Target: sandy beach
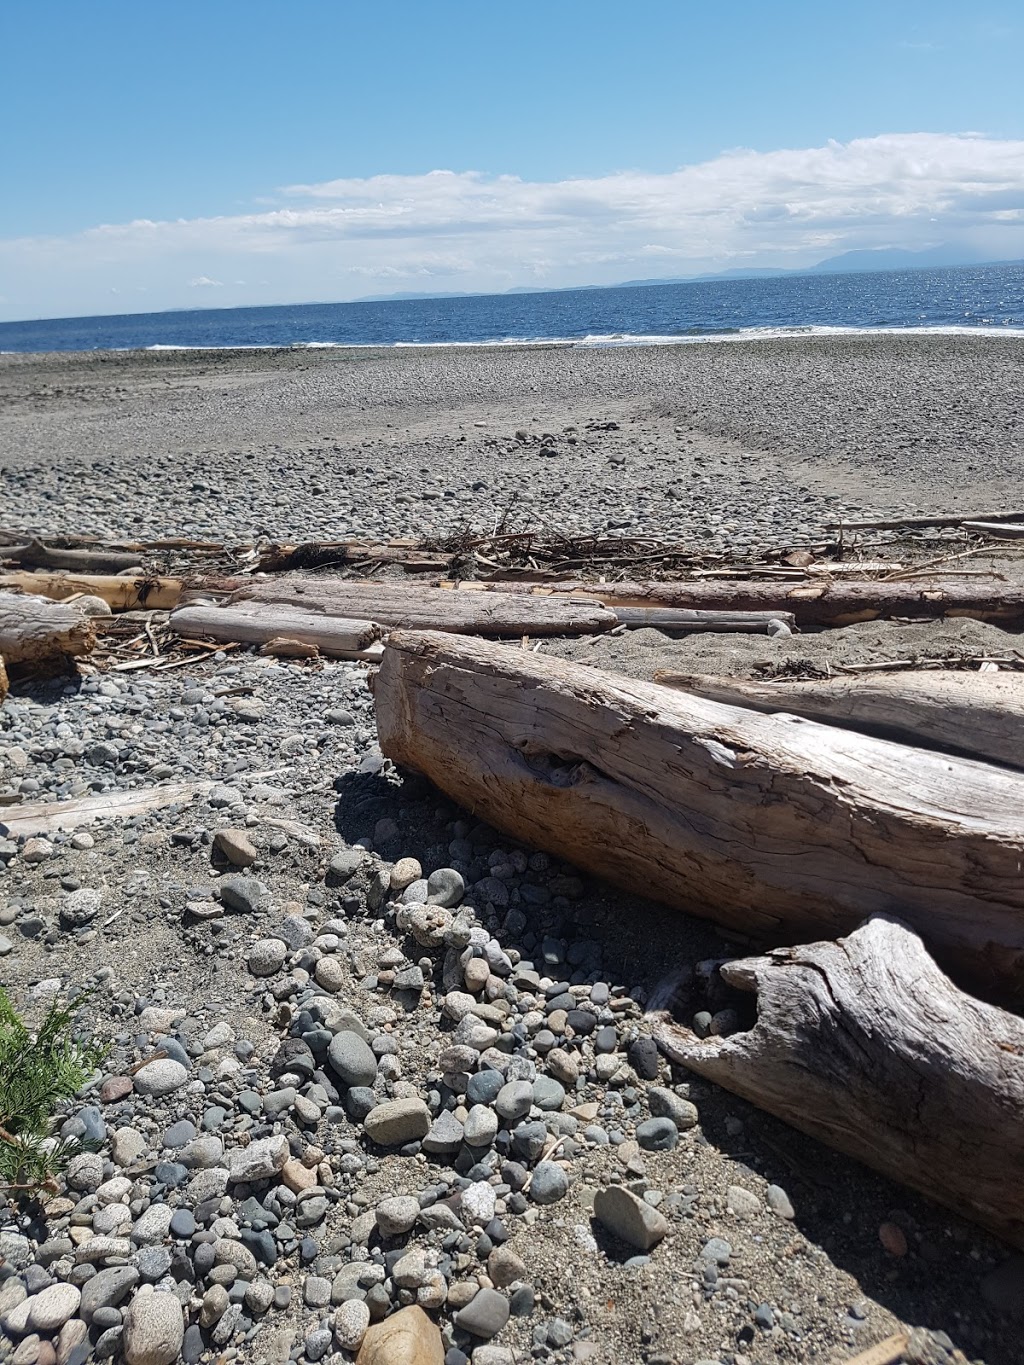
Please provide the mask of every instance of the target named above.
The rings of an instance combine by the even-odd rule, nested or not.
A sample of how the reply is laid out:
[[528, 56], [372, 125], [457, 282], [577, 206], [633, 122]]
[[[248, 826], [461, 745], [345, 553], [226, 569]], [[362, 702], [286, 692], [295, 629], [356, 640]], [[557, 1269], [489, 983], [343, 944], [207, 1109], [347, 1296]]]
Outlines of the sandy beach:
[[[92, 983], [110, 1052], [86, 1112], [102, 1151], [49, 1222], [0, 1222], [4, 1253], [88, 1285], [72, 1242], [118, 1223], [95, 1193], [119, 1178], [143, 1279], [176, 1294], [186, 1314], [184, 1360], [212, 1360], [232, 1340], [240, 1362], [324, 1358], [342, 1305], [359, 1300], [373, 1315], [424, 1302], [444, 1330], [449, 1362], [621, 1365], [831, 1365], [909, 1327], [915, 1365], [1013, 1365], [1019, 1358], [1020, 1257], [985, 1232], [657, 1057], [644, 1007], [681, 968], [746, 951], [707, 922], [672, 913], [495, 833], [419, 779], [402, 780], [381, 757], [363, 664], [269, 659], [244, 649], [162, 672], [145, 669], [15, 685], [0, 715], [0, 820], [20, 805], [185, 781], [202, 784], [193, 802], [44, 839], [29, 859], [24, 841], [0, 839], [0, 977], [19, 998], [38, 999], [39, 982]], [[187, 536], [232, 541], [443, 535], [510, 516], [533, 528], [653, 535], [736, 557], [811, 539], [840, 517], [1021, 509], [1023, 341], [991, 337], [879, 336], [587, 350], [557, 347], [0, 355], [0, 526], [127, 539]], [[658, 664], [703, 674], [908, 656], [982, 657], [1017, 639], [978, 621], [869, 623], [804, 637], [631, 635], [544, 644], [551, 653], [645, 679]], [[458, 951], [398, 928], [394, 907], [408, 861], [454, 885], [492, 968], [489, 1025], [455, 1035], [438, 1002], [463, 986]], [[455, 1078], [450, 1043], [471, 1037], [528, 1090], [524, 1123], [497, 1134], [496, 1095]], [[665, 1223], [660, 1245], [624, 1247], [593, 1221], [595, 1190], [622, 1183]], [[375, 1102], [397, 1098], [429, 1110], [430, 1134], [396, 1149], [370, 1143], [361, 1125]], [[279, 1144], [286, 1179], [227, 1185], [226, 1167], [264, 1142]], [[470, 1339], [452, 1320], [479, 1285], [502, 1324]], [[101, 1304], [88, 1340], [99, 1355], [117, 1353], [123, 1321], [114, 1302]], [[327, 1063], [323, 1008], [370, 1070]], [[132, 1084], [152, 1050], [181, 1075], [166, 1093]], [[526, 1172], [550, 1137], [559, 1139], [544, 1197]], [[914, 553], [942, 552], [947, 532], [919, 535]], [[575, 1035], [560, 1001], [593, 1012]], [[22, 1310], [0, 1281], [0, 1321]], [[413, 1201], [404, 1233], [395, 1206]]]

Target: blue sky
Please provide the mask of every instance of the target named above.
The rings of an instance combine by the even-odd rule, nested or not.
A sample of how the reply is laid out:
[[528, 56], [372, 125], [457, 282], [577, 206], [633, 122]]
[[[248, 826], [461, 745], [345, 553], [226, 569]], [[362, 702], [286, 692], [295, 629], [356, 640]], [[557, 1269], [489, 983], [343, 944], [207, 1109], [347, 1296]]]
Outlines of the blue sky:
[[910, 0], [859, 3], [548, 0], [501, 4], [480, 0], [278, 0], [131, 0], [8, 0], [0, 9], [0, 78], [7, 135], [0, 150], [0, 317], [18, 317], [343, 298], [402, 289], [475, 289], [688, 274], [731, 265], [804, 263], [853, 247], [961, 242], [973, 254], [1024, 255], [1024, 100], [1024, 11], [1020, 5]]

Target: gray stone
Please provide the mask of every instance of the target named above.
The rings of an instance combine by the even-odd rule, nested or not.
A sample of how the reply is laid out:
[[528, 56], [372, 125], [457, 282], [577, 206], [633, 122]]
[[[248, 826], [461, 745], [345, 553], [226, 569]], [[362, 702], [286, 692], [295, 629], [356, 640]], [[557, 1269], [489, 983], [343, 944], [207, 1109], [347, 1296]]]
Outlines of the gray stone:
[[333, 855], [328, 868], [328, 882], [333, 885], [343, 885], [355, 875], [367, 860], [369, 856], [365, 849], [359, 848], [348, 848], [340, 851]]
[[271, 1178], [280, 1171], [289, 1155], [288, 1141], [284, 1135], [275, 1135], [249, 1143], [248, 1147], [233, 1149], [228, 1155], [228, 1179], [235, 1183], [251, 1183], [258, 1180]]
[[427, 883], [427, 903], [451, 909], [459, 904], [465, 892], [464, 878], [453, 868], [441, 868], [430, 874]]
[[392, 1238], [404, 1235], [412, 1229], [420, 1213], [420, 1204], [414, 1196], [395, 1196], [383, 1200], [377, 1207], [375, 1213], [377, 1227], [384, 1238]]
[[67, 1320], [74, 1316], [78, 1310], [81, 1298], [81, 1291], [71, 1284], [57, 1283], [43, 1289], [28, 1301], [27, 1325], [30, 1331], [51, 1334], [59, 1330]]
[[465, 1141], [471, 1146], [479, 1148], [489, 1147], [497, 1136], [498, 1124], [497, 1115], [488, 1105], [476, 1104], [470, 1109], [463, 1126]]
[[423, 1140], [423, 1150], [433, 1155], [452, 1155], [458, 1152], [464, 1139], [464, 1126], [449, 1110], [442, 1110], [437, 1119], [433, 1122], [429, 1131]]
[[659, 1211], [624, 1187], [612, 1185], [597, 1192], [594, 1199], [594, 1216], [600, 1224], [620, 1240], [647, 1253], [662, 1240], [669, 1230], [669, 1223]]
[[281, 938], [265, 938], [257, 941], [250, 950], [248, 956], [248, 966], [251, 973], [258, 977], [266, 977], [274, 974], [282, 968], [287, 956], [287, 946]]
[[787, 1192], [780, 1186], [774, 1184], [767, 1186], [766, 1195], [766, 1201], [771, 1211], [779, 1217], [789, 1220], [795, 1218], [795, 1211]]
[[569, 1187], [568, 1173], [553, 1161], [542, 1161], [535, 1168], [529, 1190], [530, 1196], [535, 1203], [545, 1205], [557, 1202], [565, 1196]]
[[649, 1107], [652, 1116], [671, 1119], [679, 1131], [686, 1131], [696, 1126], [699, 1120], [698, 1110], [692, 1102], [677, 1095], [667, 1088], [651, 1086], [647, 1093]]
[[184, 1334], [184, 1324], [181, 1305], [175, 1295], [167, 1292], [155, 1291], [149, 1294], [137, 1294], [130, 1304], [125, 1315], [122, 1339], [122, 1344], [126, 1365], [171, 1365], [180, 1352]]
[[488, 1340], [497, 1334], [505, 1325], [510, 1315], [510, 1305], [504, 1295], [493, 1289], [480, 1289], [467, 1306], [458, 1312], [455, 1317], [455, 1324], [459, 1329], [483, 1340]]
[[430, 1115], [424, 1101], [414, 1098], [403, 1098], [384, 1102], [370, 1111], [364, 1122], [365, 1131], [372, 1140], [382, 1146], [395, 1146], [422, 1139], [430, 1129]]
[[678, 1141], [678, 1130], [673, 1120], [666, 1118], [651, 1118], [639, 1124], [636, 1129], [636, 1139], [642, 1149], [650, 1151], [668, 1151], [673, 1149]]
[[243, 913], [258, 913], [270, 905], [270, 893], [267, 887], [256, 878], [239, 874], [230, 874], [221, 878], [216, 886], [222, 902], [228, 909]]
[[514, 1123], [528, 1114], [533, 1103], [533, 1085], [527, 1080], [515, 1080], [502, 1085], [494, 1102], [494, 1107], [502, 1120], [507, 1124]]
[[727, 1188], [727, 1209], [736, 1216], [742, 1218], [754, 1217], [761, 1213], [762, 1207], [760, 1199], [754, 1194], [742, 1187], [733, 1185]]
[[354, 1032], [343, 1031], [336, 1034], [332, 1040], [328, 1052], [330, 1064], [335, 1073], [348, 1087], [371, 1087], [377, 1078], [377, 1059], [368, 1044]]

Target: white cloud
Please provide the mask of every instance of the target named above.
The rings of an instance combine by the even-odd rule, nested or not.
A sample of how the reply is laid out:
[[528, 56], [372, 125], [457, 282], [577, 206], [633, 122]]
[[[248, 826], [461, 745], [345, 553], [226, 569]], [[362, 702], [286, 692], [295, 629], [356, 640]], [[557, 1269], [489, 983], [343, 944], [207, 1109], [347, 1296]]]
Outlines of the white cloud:
[[[104, 288], [148, 286], [154, 308], [189, 302], [181, 286], [224, 289], [223, 304], [347, 298], [366, 291], [366, 281], [443, 282], [446, 288], [499, 289], [528, 281], [544, 284], [604, 283], [641, 274], [686, 274], [733, 265], [805, 265], [842, 250], [878, 246], [924, 248], [946, 242], [996, 257], [1024, 254], [1024, 142], [967, 134], [906, 133], [766, 152], [739, 149], [668, 173], [622, 171], [595, 178], [542, 182], [470, 171], [438, 170], [414, 176], [383, 175], [284, 187], [267, 208], [241, 215], [100, 225], [70, 237], [0, 240], [0, 267], [20, 285], [4, 309], [12, 317], [99, 309]], [[259, 283], [242, 286], [239, 275]]]

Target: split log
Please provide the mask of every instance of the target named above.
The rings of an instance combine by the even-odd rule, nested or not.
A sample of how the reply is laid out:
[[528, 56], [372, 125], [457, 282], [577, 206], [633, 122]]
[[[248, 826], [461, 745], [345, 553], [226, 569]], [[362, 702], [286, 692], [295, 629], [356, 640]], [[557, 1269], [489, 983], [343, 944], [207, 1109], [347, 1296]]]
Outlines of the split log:
[[[109, 576], [99, 575], [19, 572], [0, 575], [0, 591], [14, 589], [27, 594], [42, 595], [58, 601], [82, 594], [102, 598], [114, 612], [145, 608], [169, 611], [176, 606], [186, 585], [182, 579]], [[230, 582], [230, 590], [237, 586], [236, 580]]]
[[180, 608], [170, 615], [169, 624], [178, 634], [190, 638], [209, 638], [220, 641], [263, 644], [281, 638], [316, 647], [320, 653], [334, 658], [355, 659], [366, 657], [366, 651], [384, 635], [381, 627], [370, 621], [320, 615], [298, 608], [260, 606], [240, 604], [233, 607], [192, 605]]
[[175, 804], [189, 802], [197, 796], [210, 791], [215, 784], [211, 781], [171, 783], [155, 787], [115, 792], [57, 802], [27, 803], [0, 811], [0, 836], [29, 837], [67, 831], [107, 818], [129, 818]]
[[96, 633], [94, 621], [74, 606], [39, 597], [0, 591], [0, 654], [12, 670], [59, 669], [66, 667], [70, 659], [89, 653], [95, 647]]
[[137, 567], [139, 563], [139, 554], [114, 552], [102, 549], [64, 549], [48, 546], [38, 540], [32, 540], [28, 544], [3, 547], [0, 556], [27, 568], [38, 568], [114, 574]]
[[899, 913], [964, 974], [1009, 993], [1024, 989], [1024, 775], [786, 716], [767, 716], [515, 648], [437, 633], [391, 633], [375, 686], [379, 739], [386, 757], [424, 774], [457, 802], [521, 841], [549, 850], [618, 884], [766, 943], [795, 942], [848, 932], [873, 912]]
[[321, 616], [377, 621], [385, 626], [502, 636], [541, 636], [595, 633], [613, 628], [618, 621], [610, 609], [591, 599], [517, 597], [486, 593], [453, 593], [442, 589], [386, 583], [369, 583], [333, 578], [295, 579], [255, 581], [240, 588], [229, 600], [232, 607], [254, 602], [298, 607]]
[[[613, 608], [647, 606], [705, 610], [792, 612], [800, 628], [847, 625], [876, 619], [965, 617], [988, 621], [1008, 628], [1024, 627], [1024, 586], [997, 581], [973, 581], [937, 576], [926, 581], [812, 582], [794, 585], [760, 580], [735, 581], [621, 582], [609, 585], [558, 581], [545, 587], [553, 596], [566, 592], [589, 595]], [[488, 590], [508, 595], [530, 591], [530, 585], [505, 582], [488, 584]]]
[[721, 975], [730, 986], [757, 995], [757, 1019], [749, 1032], [703, 1039], [664, 1018], [656, 1027], [655, 1038], [671, 1060], [725, 1087], [802, 1131], [977, 1222], [1015, 1245], [1024, 1245], [1024, 1019], [963, 994], [937, 967], [916, 933], [894, 919], [880, 915], [838, 942], [819, 942], [723, 965]]
[[1024, 673], [982, 673], [946, 670], [879, 674], [804, 681], [755, 682], [724, 677], [704, 677], [665, 671], [655, 672], [656, 683], [716, 701], [769, 713], [788, 713], [904, 742], [1024, 769]]

